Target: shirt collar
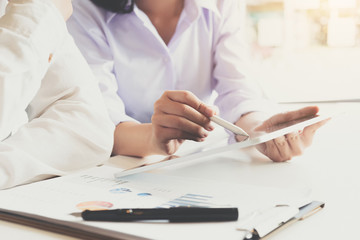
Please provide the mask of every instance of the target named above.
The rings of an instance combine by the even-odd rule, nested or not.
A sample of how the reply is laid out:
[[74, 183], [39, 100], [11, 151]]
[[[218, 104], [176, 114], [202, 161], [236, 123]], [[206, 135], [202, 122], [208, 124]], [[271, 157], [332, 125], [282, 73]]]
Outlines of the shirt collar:
[[[218, 1], [219, 0], [185, 0], [185, 6], [184, 8], [187, 13], [195, 19], [200, 16], [200, 9], [203, 8], [207, 9], [213, 12], [219, 17], [221, 16], [217, 5]], [[108, 23], [119, 13], [116, 13], [108, 11], [106, 15], [106, 23]], [[140, 14], [136, 11], [139, 11], [135, 5], [134, 11], [138, 13], [136, 15]]]
[[218, 0], [185, 0], [185, 3], [183, 13], [184, 20], [188, 22], [189, 23], [191, 23], [197, 20], [201, 16], [202, 12], [203, 9], [207, 9], [211, 11], [216, 15], [219, 17], [221, 16], [217, 6]]
[[221, 16], [219, 9], [217, 5], [219, 1], [217, 0], [184, 0], [187, 2], [192, 2], [198, 9], [203, 8], [207, 9], [213, 12], [219, 17]]
[[111, 23], [111, 21], [118, 13], [113, 12], [109, 11], [106, 13], [105, 19], [106, 17], [105, 21], [107, 25], [110, 21]]

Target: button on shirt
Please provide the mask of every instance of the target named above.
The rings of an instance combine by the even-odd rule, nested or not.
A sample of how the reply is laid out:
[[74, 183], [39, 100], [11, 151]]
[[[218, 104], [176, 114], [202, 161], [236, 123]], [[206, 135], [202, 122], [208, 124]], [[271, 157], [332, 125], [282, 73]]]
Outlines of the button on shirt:
[[219, 108], [221, 116], [234, 123], [242, 114], [252, 111], [265, 111], [269, 106], [269, 101], [264, 98], [261, 90], [257, 84], [247, 76], [248, 69], [247, 48], [243, 41], [239, 2], [238, 0], [186, 0], [175, 32], [170, 42], [166, 45], [145, 13], [136, 7], [132, 13], [126, 14], [113, 13], [100, 8], [88, 1], [80, 0], [74, 0], [74, 14], [68, 22], [68, 28], [97, 77], [112, 120], [116, 124], [125, 121], [138, 121], [143, 123], [150, 122], [153, 111], [153, 104], [167, 90], [189, 90], [206, 103], [210, 102], [214, 90], [217, 95], [215, 103]]
[[75, 170], [98, 165], [109, 158], [112, 149], [114, 125], [109, 118], [100, 92], [91, 70], [67, 31], [64, 19], [50, 0], [12, 0], [7, 7], [5, 15], [0, 18], [0, 189], [11, 187], [21, 184], [39, 180], [56, 175], [62, 175]]

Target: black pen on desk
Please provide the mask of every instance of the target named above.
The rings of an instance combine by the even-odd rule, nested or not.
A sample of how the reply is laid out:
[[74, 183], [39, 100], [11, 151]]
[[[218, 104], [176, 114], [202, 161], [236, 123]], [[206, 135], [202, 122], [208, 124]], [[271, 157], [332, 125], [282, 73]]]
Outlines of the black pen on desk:
[[123, 222], [135, 221], [154, 220], [167, 220], [170, 222], [206, 222], [229, 221], [236, 221], [238, 218], [238, 208], [211, 208], [189, 207], [175, 207], [173, 208], [145, 208], [125, 209], [105, 210], [93, 211], [87, 210], [83, 211], [81, 215], [84, 220], [91, 221], [100, 221]]

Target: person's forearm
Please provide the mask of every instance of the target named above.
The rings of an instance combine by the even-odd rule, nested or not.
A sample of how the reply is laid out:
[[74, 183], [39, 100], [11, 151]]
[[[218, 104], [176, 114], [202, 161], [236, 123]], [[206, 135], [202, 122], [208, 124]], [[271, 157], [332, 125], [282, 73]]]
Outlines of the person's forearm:
[[143, 157], [156, 154], [161, 154], [160, 151], [157, 151], [156, 148], [151, 140], [152, 129], [151, 124], [141, 124], [133, 122], [124, 122], [117, 125], [115, 132], [114, 141], [113, 155], [123, 155], [130, 156]]
[[[69, 35], [50, 66], [45, 76], [41, 81], [41, 86], [36, 96], [30, 103], [28, 113], [30, 121], [8, 138], [0, 143], [0, 189], [50, 177], [54, 175], [60, 175], [74, 171], [95, 166], [101, 164], [109, 159], [113, 145], [114, 124], [109, 118], [97, 83], [91, 71]], [[2, 175], [2, 170], [7, 173]]]
[[[48, 68], [51, 57], [57, 46], [62, 42], [66, 32], [64, 20], [57, 14], [54, 6], [46, 1], [22, 1], [14, 0], [9, 3], [6, 14], [0, 20], [0, 140], [4, 139], [14, 132], [20, 125], [27, 121], [25, 110], [40, 88], [41, 80]], [[32, 15], [37, 12], [36, 16]]]

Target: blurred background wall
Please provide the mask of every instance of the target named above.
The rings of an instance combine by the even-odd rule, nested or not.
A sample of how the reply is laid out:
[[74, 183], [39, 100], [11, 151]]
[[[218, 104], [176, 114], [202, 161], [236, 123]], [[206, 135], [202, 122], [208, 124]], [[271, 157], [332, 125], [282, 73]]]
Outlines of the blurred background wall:
[[245, 6], [245, 36], [251, 47], [251, 54], [254, 70], [253, 77], [257, 79], [271, 98], [281, 102], [294, 102], [356, 100], [360, 100], [360, 0], [240, 0]]

